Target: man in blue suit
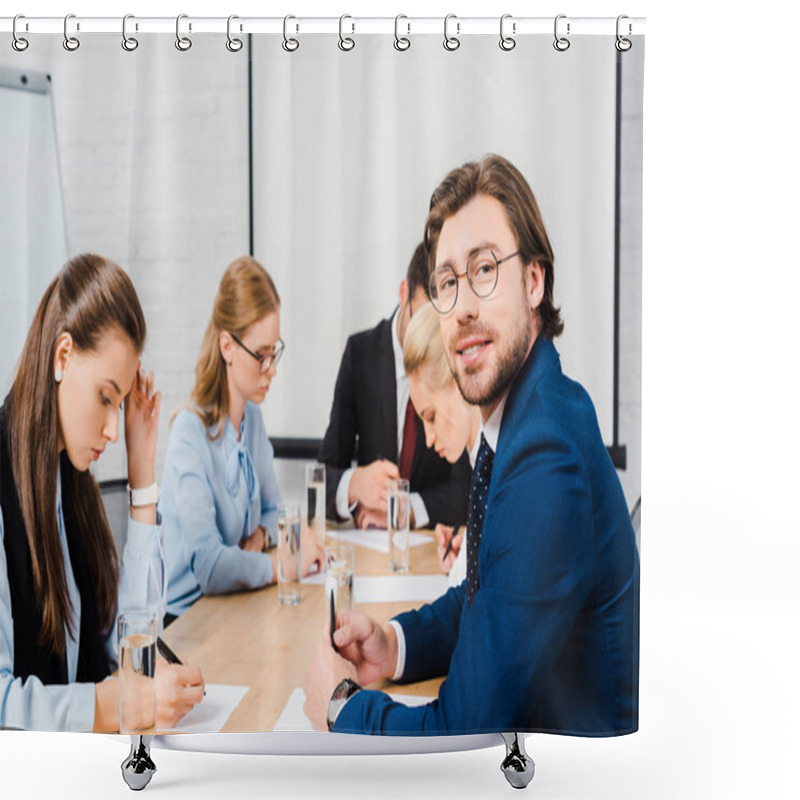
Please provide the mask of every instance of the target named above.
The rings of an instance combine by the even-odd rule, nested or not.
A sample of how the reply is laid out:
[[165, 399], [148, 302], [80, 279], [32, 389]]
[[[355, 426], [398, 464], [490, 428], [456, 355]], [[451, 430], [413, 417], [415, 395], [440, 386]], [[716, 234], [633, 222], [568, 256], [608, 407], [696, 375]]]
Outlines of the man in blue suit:
[[[601, 736], [629, 733], [638, 728], [638, 643], [639, 561], [625, 500], [616, 472], [603, 444], [592, 402], [583, 388], [563, 375], [553, 340], [564, 328], [553, 302], [553, 254], [532, 190], [518, 170], [502, 157], [490, 156], [452, 171], [434, 192], [426, 225], [431, 299], [438, 311], [448, 359], [464, 399], [480, 407], [483, 431], [470, 494], [467, 580], [434, 602], [382, 625], [357, 612], [339, 613], [334, 639], [339, 654], [323, 639], [306, 681], [306, 713], [318, 728], [344, 732], [422, 735], [533, 731]], [[382, 677], [411, 682], [446, 674], [436, 700], [413, 709], [392, 701], [386, 693], [360, 688]]]

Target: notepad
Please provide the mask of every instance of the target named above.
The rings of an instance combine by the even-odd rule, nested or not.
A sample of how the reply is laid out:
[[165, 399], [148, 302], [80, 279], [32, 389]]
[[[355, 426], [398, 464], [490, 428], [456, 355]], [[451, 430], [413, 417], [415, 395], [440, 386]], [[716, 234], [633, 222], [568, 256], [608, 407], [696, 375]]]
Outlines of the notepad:
[[249, 690], [248, 686], [239, 686], [206, 684], [206, 697], [184, 716], [174, 728], [163, 731], [161, 733], [218, 733]]
[[[389, 539], [387, 530], [374, 529], [360, 530], [353, 528], [346, 528], [329, 531], [327, 535], [345, 542], [364, 547], [389, 555]], [[430, 536], [410, 531], [409, 536], [410, 547], [420, 546], [433, 541]]]
[[[295, 688], [285, 706], [275, 726], [273, 731], [315, 731], [314, 726], [304, 713], [303, 708], [305, 701], [305, 696], [303, 688]], [[412, 695], [390, 694], [391, 699], [409, 706], [420, 706], [432, 701], [435, 697]]]
[[355, 576], [353, 589], [354, 603], [401, 602], [431, 602], [445, 593], [448, 589], [447, 576], [441, 575], [413, 575]]

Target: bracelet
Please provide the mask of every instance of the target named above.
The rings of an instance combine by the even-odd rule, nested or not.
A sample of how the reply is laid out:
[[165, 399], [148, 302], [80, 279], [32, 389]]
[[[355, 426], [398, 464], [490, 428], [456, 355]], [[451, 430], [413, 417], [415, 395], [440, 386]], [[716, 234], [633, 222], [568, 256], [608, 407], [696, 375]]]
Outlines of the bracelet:
[[133, 489], [128, 483], [127, 488], [129, 504], [132, 507], [139, 507], [157, 504], [160, 497], [160, 489], [158, 483], [156, 482], [145, 488]]

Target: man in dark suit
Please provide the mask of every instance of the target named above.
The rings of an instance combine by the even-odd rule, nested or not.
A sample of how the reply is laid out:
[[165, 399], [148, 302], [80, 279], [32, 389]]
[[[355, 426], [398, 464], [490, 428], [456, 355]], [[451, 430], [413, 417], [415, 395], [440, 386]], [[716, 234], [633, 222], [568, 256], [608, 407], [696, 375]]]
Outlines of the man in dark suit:
[[[469, 506], [467, 579], [435, 602], [381, 625], [357, 612], [340, 612], [334, 639], [340, 655], [323, 638], [306, 682], [306, 712], [317, 727], [342, 732], [417, 734], [544, 731], [585, 735], [618, 735], [638, 728], [638, 555], [622, 489], [602, 440], [593, 406], [583, 388], [563, 375], [553, 339], [564, 328], [553, 302], [553, 255], [534, 196], [520, 172], [504, 158], [492, 156], [452, 171], [434, 193], [425, 230], [431, 269], [430, 296], [439, 313], [446, 352], [464, 399], [480, 407], [483, 424]], [[413, 681], [446, 674], [437, 699], [421, 707], [408, 708], [381, 692], [362, 690], [359, 686], [385, 677]]]
[[[425, 527], [437, 524], [460, 525], [466, 518], [470, 470], [466, 455], [453, 466], [426, 447], [424, 429], [410, 402], [407, 378], [403, 367], [402, 344], [409, 318], [428, 300], [426, 292], [428, 273], [426, 251], [422, 243], [416, 248], [399, 291], [399, 305], [391, 318], [383, 320], [373, 329], [355, 334], [348, 339], [337, 379], [329, 424], [318, 458], [327, 465], [327, 513], [330, 518], [341, 521], [353, 515], [358, 527], [387, 527], [386, 488], [388, 479], [402, 477], [410, 479], [412, 522], [413, 527]], [[357, 444], [359, 466], [351, 467]]]

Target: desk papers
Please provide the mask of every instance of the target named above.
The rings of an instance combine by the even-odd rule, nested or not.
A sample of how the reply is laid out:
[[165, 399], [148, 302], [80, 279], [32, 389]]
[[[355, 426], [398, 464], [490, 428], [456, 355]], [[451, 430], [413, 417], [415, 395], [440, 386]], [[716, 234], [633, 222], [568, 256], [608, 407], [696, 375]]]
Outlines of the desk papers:
[[[353, 528], [344, 528], [328, 531], [327, 535], [331, 537], [351, 544], [368, 548], [389, 555], [389, 539], [387, 530], [375, 529], [360, 530]], [[410, 547], [420, 546], [432, 541], [430, 536], [410, 531], [409, 536]]]
[[[295, 688], [292, 693], [275, 726], [274, 731], [315, 731], [314, 727], [303, 711], [305, 696], [303, 688]], [[436, 698], [413, 695], [402, 695], [393, 693], [389, 696], [394, 700], [409, 706], [417, 706], [426, 704]]]
[[447, 576], [441, 573], [440, 575], [400, 575], [370, 576], [356, 575], [354, 579], [353, 593], [354, 603], [401, 602], [414, 603], [431, 602], [445, 593], [448, 589]]
[[206, 684], [206, 695], [202, 701], [183, 717], [176, 727], [162, 732], [167, 733], [218, 733], [249, 690], [248, 686], [238, 686]]

